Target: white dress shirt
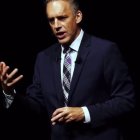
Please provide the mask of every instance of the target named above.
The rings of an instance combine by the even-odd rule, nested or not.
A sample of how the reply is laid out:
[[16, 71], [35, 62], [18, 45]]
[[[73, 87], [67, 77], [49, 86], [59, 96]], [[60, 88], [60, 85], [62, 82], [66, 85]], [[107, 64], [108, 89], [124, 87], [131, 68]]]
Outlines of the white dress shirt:
[[[84, 33], [82, 29], [81, 28], [80, 34], [78, 36], [72, 43], [69, 47], [73, 50], [70, 54], [71, 56], [71, 79], [72, 79], [75, 66], [75, 63], [78, 53], [82, 38], [83, 38]], [[62, 52], [64, 51], [64, 47], [62, 45], [61, 48], [61, 77], [62, 87], [64, 91], [63, 82], [63, 67], [65, 54]], [[90, 122], [90, 115], [88, 110], [87, 107], [83, 106], [85, 107], [82, 107], [82, 108], [84, 112], [85, 117], [85, 121], [83, 122], [87, 123]], [[64, 95], [68, 98], [68, 94]]]

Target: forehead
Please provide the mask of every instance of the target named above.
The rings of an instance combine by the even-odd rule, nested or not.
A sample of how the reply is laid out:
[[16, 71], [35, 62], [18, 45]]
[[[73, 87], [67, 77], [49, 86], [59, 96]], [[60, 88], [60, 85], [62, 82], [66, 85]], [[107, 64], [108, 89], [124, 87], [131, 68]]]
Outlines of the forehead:
[[46, 12], [48, 16], [49, 17], [53, 17], [59, 15], [67, 14], [71, 14], [72, 12], [72, 8], [71, 4], [67, 1], [59, 0], [61, 1], [52, 1], [48, 3], [46, 8]]

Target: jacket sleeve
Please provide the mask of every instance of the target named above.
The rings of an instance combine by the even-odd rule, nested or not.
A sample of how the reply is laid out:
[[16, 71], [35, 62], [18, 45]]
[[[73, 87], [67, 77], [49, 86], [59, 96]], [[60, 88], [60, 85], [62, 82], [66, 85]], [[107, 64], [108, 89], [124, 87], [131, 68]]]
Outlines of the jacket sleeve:
[[135, 104], [134, 95], [134, 90], [132, 81], [128, 71], [128, 69], [125, 62], [123, 60], [119, 50], [115, 44], [109, 46], [104, 56], [104, 78], [108, 87], [109, 87], [110, 94], [110, 98], [104, 102], [100, 103], [96, 103], [95, 105], [88, 106], [91, 118], [91, 125], [94, 127], [111, 123], [130, 113], [134, 108]]

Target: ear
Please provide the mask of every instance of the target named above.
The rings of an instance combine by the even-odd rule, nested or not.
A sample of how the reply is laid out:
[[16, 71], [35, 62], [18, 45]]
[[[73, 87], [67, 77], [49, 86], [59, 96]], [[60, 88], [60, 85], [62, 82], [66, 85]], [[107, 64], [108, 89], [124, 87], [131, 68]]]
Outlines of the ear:
[[82, 21], [82, 17], [83, 17], [82, 13], [79, 9], [76, 14], [76, 22], [77, 24], [81, 22]]

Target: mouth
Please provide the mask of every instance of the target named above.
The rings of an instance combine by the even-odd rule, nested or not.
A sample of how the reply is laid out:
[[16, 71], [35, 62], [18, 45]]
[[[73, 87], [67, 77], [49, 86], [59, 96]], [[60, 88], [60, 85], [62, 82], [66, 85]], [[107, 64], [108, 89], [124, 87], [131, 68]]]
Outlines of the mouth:
[[65, 38], [66, 36], [66, 32], [57, 32], [56, 35], [57, 39], [61, 40]]

